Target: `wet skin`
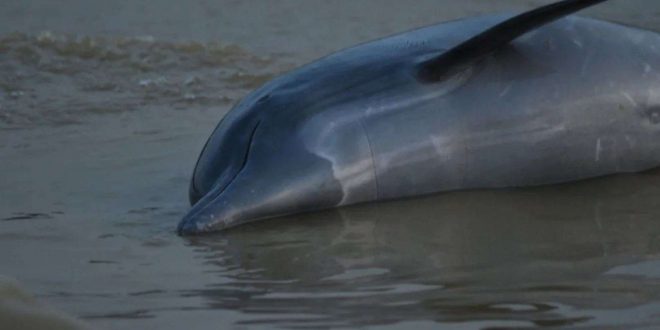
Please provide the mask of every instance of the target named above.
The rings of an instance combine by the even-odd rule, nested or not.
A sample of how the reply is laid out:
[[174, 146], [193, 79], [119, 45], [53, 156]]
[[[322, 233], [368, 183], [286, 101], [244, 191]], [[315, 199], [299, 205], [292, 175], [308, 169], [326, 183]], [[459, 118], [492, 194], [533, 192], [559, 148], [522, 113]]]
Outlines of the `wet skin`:
[[274, 80], [246, 97], [224, 118], [212, 134], [198, 161], [190, 187], [191, 209], [178, 226], [180, 235], [222, 230], [251, 221], [357, 203], [394, 199], [457, 190], [545, 185], [626, 172], [637, 172], [660, 166], [660, 37], [655, 33], [591, 19], [568, 17], [529, 33], [474, 65], [436, 83], [421, 83], [415, 75], [415, 66], [511, 16], [506, 15], [473, 18], [425, 28], [341, 51]]

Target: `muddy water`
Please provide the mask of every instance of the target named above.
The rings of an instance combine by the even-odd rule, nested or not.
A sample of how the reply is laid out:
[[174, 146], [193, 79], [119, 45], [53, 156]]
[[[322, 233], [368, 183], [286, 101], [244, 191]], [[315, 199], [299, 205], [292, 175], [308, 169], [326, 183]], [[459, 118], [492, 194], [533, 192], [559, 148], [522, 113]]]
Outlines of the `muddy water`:
[[[198, 152], [215, 124], [241, 97], [270, 78], [324, 54], [360, 42], [439, 21], [486, 12], [525, 9], [547, 1], [460, 1], [419, 0], [414, 3], [390, 0], [333, 1], [309, 0], [249, 1], [84, 1], [8, 0], [0, 5], [0, 274], [20, 281], [1, 280], [0, 301], [0, 329], [15, 327], [17, 320], [45, 320], [53, 325], [110, 329], [306, 328], [311, 327], [436, 328], [438, 323], [456, 328], [553, 326], [647, 328], [660, 327], [660, 172], [606, 178], [568, 185], [509, 191], [464, 192], [376, 205], [360, 206], [250, 225], [221, 235], [187, 239], [174, 236], [174, 227], [187, 208], [187, 184]], [[651, 0], [612, 2], [584, 13], [660, 31], [660, 5]], [[61, 313], [79, 318], [75, 322]]]

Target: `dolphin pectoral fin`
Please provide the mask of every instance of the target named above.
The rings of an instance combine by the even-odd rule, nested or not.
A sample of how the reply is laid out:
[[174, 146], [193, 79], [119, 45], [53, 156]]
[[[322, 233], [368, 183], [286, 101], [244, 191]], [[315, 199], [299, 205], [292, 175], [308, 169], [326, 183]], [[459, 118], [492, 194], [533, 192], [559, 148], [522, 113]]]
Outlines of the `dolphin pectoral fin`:
[[521, 36], [551, 22], [591, 6], [607, 1], [608, 0], [564, 0], [529, 11], [498, 24], [434, 58], [422, 62], [419, 66], [417, 74], [420, 81], [431, 83], [441, 81], [446, 77], [466, 69], [475, 63]]

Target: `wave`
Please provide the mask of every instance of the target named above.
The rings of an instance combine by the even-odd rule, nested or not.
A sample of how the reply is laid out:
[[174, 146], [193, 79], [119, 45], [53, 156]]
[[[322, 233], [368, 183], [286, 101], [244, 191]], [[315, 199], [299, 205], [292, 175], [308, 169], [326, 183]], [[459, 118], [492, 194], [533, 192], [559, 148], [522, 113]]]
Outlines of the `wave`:
[[218, 43], [182, 42], [159, 41], [151, 37], [119, 37], [115, 38], [61, 35], [45, 32], [38, 35], [15, 33], [0, 37], [0, 128], [13, 128], [49, 124], [60, 125], [84, 122], [84, 115], [119, 113], [155, 106], [181, 109], [217, 107], [226, 107], [235, 102], [252, 89], [256, 88], [292, 66], [271, 55], [266, 56], [254, 54], [236, 45]]

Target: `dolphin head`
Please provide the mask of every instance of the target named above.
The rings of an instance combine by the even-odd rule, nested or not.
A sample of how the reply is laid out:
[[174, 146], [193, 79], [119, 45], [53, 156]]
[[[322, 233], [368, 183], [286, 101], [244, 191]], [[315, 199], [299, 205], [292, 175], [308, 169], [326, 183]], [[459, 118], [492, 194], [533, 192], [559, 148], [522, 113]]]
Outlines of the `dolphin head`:
[[246, 97], [225, 116], [212, 134], [199, 157], [190, 186], [191, 209], [178, 225], [178, 232], [183, 235], [218, 231], [244, 223], [262, 219], [376, 200], [378, 196], [372, 146], [368, 136], [365, 121], [372, 102], [382, 102], [382, 95], [389, 97], [405, 93], [413, 77], [401, 65], [402, 59], [396, 58], [373, 65], [371, 57], [356, 57], [351, 66], [331, 58], [312, 64], [273, 80]]
[[334, 207], [350, 201], [373, 199], [371, 152], [362, 127], [359, 122], [337, 111], [323, 111], [319, 113], [309, 110], [300, 110], [278, 106], [274, 101], [253, 102], [246, 108], [240, 105], [225, 116], [208, 141], [198, 160], [190, 187], [190, 196], [192, 207], [178, 225], [179, 235], [187, 235], [218, 231], [244, 223], [266, 218]]

